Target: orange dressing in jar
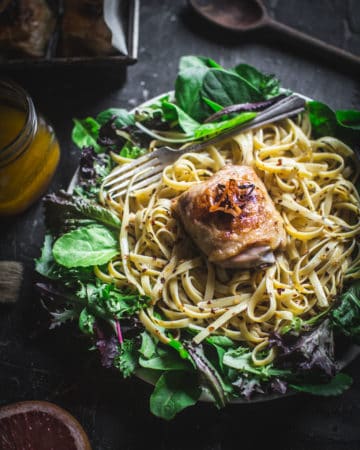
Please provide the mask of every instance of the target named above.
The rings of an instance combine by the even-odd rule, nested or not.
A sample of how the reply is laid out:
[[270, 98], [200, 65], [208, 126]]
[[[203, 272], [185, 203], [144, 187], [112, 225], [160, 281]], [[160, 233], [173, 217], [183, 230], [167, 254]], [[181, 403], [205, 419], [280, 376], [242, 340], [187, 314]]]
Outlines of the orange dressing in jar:
[[31, 99], [25, 91], [14, 83], [7, 81], [0, 81], [0, 215], [12, 215], [22, 212], [41, 196], [45, 191], [52, 178], [58, 163], [60, 155], [60, 149], [54, 131], [41, 115], [38, 115]]

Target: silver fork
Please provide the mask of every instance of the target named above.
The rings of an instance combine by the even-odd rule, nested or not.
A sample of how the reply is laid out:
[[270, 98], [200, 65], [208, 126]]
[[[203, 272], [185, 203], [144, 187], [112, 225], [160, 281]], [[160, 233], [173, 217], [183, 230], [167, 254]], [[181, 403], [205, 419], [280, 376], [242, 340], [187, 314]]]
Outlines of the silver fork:
[[107, 194], [112, 198], [116, 198], [125, 194], [132, 178], [136, 175], [136, 179], [132, 187], [132, 191], [145, 188], [161, 179], [163, 169], [169, 164], [173, 162], [180, 156], [185, 153], [198, 151], [245, 131], [298, 114], [304, 110], [306, 102], [303, 98], [293, 94], [281, 100], [260, 113], [252, 120], [243, 124], [239, 125], [212, 138], [195, 143], [180, 150], [172, 148], [167, 146], [161, 147], [129, 163], [123, 165], [113, 170], [108, 176], [104, 178], [102, 186], [107, 189]]

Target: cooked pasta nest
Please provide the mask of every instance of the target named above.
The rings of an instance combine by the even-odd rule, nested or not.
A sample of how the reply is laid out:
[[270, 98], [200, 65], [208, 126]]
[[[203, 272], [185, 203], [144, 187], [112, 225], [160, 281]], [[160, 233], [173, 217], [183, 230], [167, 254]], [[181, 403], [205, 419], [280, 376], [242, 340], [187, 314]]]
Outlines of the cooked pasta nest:
[[[121, 255], [110, 262], [106, 270], [94, 269], [101, 281], [114, 283], [118, 287], [130, 286], [135, 290], [150, 297], [150, 306], [138, 314], [145, 328], [162, 342], [168, 343], [171, 337], [179, 340], [184, 330], [190, 331], [195, 342], [199, 343], [211, 334], [220, 334], [251, 347], [254, 365], [269, 364], [276, 356], [276, 350], [268, 347], [269, 335], [290, 323], [297, 317], [306, 320], [329, 309], [342, 289], [344, 282], [360, 277], [359, 271], [350, 270], [359, 264], [360, 200], [355, 184], [358, 177], [358, 164], [353, 150], [335, 137], [311, 138], [311, 128], [308, 115], [304, 113], [295, 120], [288, 119], [240, 134], [216, 146], [210, 146], [201, 152], [184, 154], [164, 169], [161, 181], [138, 191], [132, 191], [133, 178], [124, 197], [115, 200], [102, 192], [101, 201], [123, 220], [119, 238]], [[264, 183], [277, 209], [283, 217], [287, 239], [285, 249], [277, 252], [275, 264], [267, 268], [248, 270], [225, 269], [211, 263], [192, 242], [172, 212], [172, 200], [193, 185], [207, 179], [227, 164], [250, 165]], [[115, 164], [126, 164], [129, 160], [112, 154]], [[150, 152], [160, 144], [153, 140], [150, 146]]]

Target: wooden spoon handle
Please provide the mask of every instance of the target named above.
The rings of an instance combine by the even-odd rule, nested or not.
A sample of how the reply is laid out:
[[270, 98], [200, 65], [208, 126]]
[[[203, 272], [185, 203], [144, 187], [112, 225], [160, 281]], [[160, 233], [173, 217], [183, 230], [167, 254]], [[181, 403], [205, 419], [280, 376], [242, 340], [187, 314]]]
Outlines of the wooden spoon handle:
[[276, 31], [289, 38], [294, 42], [298, 44], [304, 44], [306, 48], [311, 50], [319, 56], [338, 66], [341, 64], [346, 64], [351, 67], [352, 70], [356, 71], [360, 71], [360, 57], [354, 54], [329, 44], [323, 41], [298, 30], [269, 18], [268, 17], [264, 25]]

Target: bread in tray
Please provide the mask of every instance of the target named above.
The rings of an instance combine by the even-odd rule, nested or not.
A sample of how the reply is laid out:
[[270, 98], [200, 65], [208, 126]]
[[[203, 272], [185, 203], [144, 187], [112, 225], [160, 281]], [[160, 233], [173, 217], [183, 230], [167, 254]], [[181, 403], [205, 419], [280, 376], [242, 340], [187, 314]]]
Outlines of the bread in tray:
[[0, 52], [2, 56], [7, 58], [26, 57], [32, 57], [36, 58], [45, 56], [46, 50], [55, 27], [55, 17], [45, 0], [0, 0]]
[[61, 37], [61, 51], [63, 56], [107, 56], [115, 53], [112, 43], [112, 34], [104, 20], [104, 0], [64, 0], [64, 13], [62, 22]]

